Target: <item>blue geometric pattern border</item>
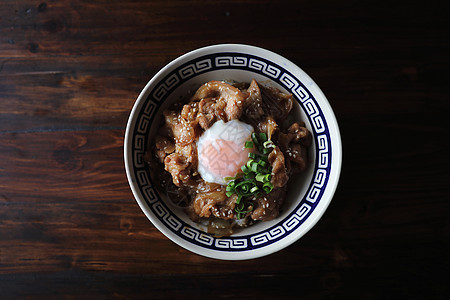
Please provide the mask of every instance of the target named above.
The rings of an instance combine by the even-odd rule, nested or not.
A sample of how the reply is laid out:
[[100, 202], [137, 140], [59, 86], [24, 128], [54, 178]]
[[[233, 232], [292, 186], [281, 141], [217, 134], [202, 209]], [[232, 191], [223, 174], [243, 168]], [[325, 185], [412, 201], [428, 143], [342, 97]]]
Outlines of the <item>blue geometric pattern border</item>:
[[[131, 129], [132, 135], [132, 170], [139, 186], [140, 191], [149, 207], [157, 218], [169, 228], [175, 234], [187, 241], [200, 246], [219, 251], [247, 251], [265, 247], [276, 242], [286, 236], [295, 232], [311, 214], [319, 203], [327, 185], [330, 173], [332, 156], [330, 135], [325, 117], [319, 105], [309, 90], [291, 73], [284, 68], [272, 62], [258, 56], [234, 52], [225, 52], [199, 57], [184, 64], [170, 72], [167, 76], [157, 83], [143, 104], [143, 109], [139, 112], [135, 126]], [[294, 97], [306, 114], [312, 127], [313, 137], [316, 148], [316, 158], [313, 175], [306, 194], [291, 214], [266, 230], [253, 235], [248, 235], [233, 237], [216, 238], [186, 223], [173, 214], [152, 186], [149, 170], [144, 161], [145, 148], [148, 143], [149, 131], [156, 112], [174, 89], [191, 78], [200, 74], [222, 69], [240, 69], [256, 73], [276, 82], [294, 95]]]

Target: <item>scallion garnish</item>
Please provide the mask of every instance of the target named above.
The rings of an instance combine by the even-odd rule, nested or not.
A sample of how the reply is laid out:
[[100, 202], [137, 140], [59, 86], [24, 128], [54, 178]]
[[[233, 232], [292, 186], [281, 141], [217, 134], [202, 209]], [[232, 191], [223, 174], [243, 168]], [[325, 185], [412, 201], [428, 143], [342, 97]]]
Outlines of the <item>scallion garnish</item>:
[[259, 169], [258, 167], [259, 167], [258, 163], [255, 161], [253, 161], [251, 165], [251, 169], [254, 173], [258, 173]]
[[[247, 213], [252, 211], [253, 209], [253, 204], [252, 204], [248, 202], [241, 202], [236, 206], [235, 210], [237, 214], [237, 218], [240, 219], [247, 214]], [[244, 210], [246, 205], [247, 205], [247, 210]]]
[[272, 191], [273, 187], [270, 181], [271, 179], [271, 167], [268, 161], [268, 155], [275, 147], [272, 141], [268, 139], [266, 133], [252, 133], [251, 137], [253, 141], [247, 141], [245, 144], [245, 148], [255, 148], [256, 152], [252, 152], [248, 154], [249, 159], [246, 164], [241, 167], [241, 169], [244, 174], [238, 177], [228, 177], [224, 180], [230, 180], [226, 188], [226, 193], [227, 197], [231, 197], [234, 193], [237, 195], [235, 210], [237, 219], [240, 219], [253, 210], [254, 206], [248, 199], [243, 201], [241, 200], [247, 197], [258, 197], [262, 192], [267, 194]]
[[263, 183], [268, 182], [270, 178], [270, 174], [257, 174], [255, 177], [256, 181]]
[[252, 133], [251, 136], [252, 139], [254, 143], [258, 145], [259, 143], [258, 139], [258, 135], [256, 133]]
[[269, 148], [268, 148], [264, 148], [263, 151], [264, 154], [268, 154], [273, 150]]
[[263, 188], [264, 190], [267, 194], [271, 192], [273, 188], [273, 184], [269, 181], [269, 182], [264, 183]]
[[263, 143], [264, 148], [275, 148], [275, 146], [271, 140], [268, 140]]
[[246, 141], [245, 144], [245, 148], [253, 148], [253, 142], [251, 141]]
[[258, 160], [258, 165], [259, 165], [263, 168], [265, 168], [268, 164], [268, 163], [262, 160], [260, 160], [259, 162]]
[[260, 133], [259, 136], [260, 142], [263, 143], [267, 141], [267, 135], [264, 133]]

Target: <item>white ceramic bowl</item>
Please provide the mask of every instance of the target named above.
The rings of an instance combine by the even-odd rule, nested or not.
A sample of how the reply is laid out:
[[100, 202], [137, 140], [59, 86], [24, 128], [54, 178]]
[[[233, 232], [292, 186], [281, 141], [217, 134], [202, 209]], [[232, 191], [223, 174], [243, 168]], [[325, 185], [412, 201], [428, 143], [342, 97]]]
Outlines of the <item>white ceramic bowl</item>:
[[[334, 114], [324, 94], [309, 76], [292, 62], [275, 53], [261, 48], [238, 44], [223, 44], [201, 48], [188, 53], [172, 61], [158, 72], [147, 84], [137, 99], [130, 115], [126, 130], [124, 145], [125, 166], [130, 186], [139, 205], [150, 221], [165, 235], [175, 243], [197, 254], [217, 259], [234, 260], [251, 259], [267, 255], [280, 250], [295, 242], [314, 226], [328, 206], [335, 191], [340, 173], [342, 156], [340, 134]], [[253, 78], [265, 85], [270, 85], [293, 94], [298, 103], [295, 112], [313, 134], [313, 143], [309, 150], [310, 164], [305, 172], [290, 180], [288, 187], [288, 194], [279, 216], [272, 221], [262, 222], [241, 230], [228, 237], [216, 238], [206, 233], [205, 228], [191, 221], [184, 212], [166, 197], [154, 189], [150, 174], [152, 170], [145, 163], [143, 157], [150, 147], [161, 120], [163, 110], [175, 101], [179, 101], [189, 91], [194, 91], [202, 84], [211, 80], [233, 80], [239, 82], [250, 82]]]

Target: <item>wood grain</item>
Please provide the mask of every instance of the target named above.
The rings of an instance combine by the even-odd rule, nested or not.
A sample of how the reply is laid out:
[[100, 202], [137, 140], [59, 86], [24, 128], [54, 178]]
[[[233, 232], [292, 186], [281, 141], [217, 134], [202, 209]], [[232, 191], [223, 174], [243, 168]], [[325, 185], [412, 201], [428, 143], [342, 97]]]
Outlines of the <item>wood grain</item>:
[[[384, 4], [379, 1], [218, 1], [163, 1], [5, 0], [0, 3], [0, 299], [118, 298], [187, 299], [198, 298], [299, 299], [449, 299], [450, 293], [445, 274], [450, 271], [450, 239], [449, 136], [450, 36], [447, 4], [442, 1], [397, 1]], [[324, 91], [338, 119], [343, 141], [343, 170], [335, 197], [320, 222], [300, 240], [282, 251], [260, 259], [239, 262], [214, 260], [196, 255], [172, 243], [149, 222], [136, 203], [127, 182], [123, 160], [123, 140], [127, 119], [135, 100], [152, 75], [172, 59], [191, 50], [214, 43], [244, 43], [263, 47], [287, 57], [306, 71]]]

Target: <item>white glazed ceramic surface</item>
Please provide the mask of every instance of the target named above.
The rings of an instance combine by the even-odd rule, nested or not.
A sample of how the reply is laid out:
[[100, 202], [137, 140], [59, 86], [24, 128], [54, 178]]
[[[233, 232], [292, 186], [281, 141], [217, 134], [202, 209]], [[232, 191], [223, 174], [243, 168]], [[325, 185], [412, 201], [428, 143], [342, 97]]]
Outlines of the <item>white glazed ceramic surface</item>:
[[[197, 254], [217, 259], [234, 260], [251, 259], [267, 255], [280, 250], [296, 241], [315, 225], [325, 211], [331, 200], [337, 185], [341, 167], [341, 143], [339, 129], [333, 112], [325, 96], [311, 78], [297, 66], [283, 57], [265, 49], [246, 45], [234, 44], [223, 44], [197, 49], [174, 60], [157, 73], [147, 84], [136, 101], [129, 118], [126, 131], [124, 144], [125, 166], [130, 186], [139, 205], [147, 217], [167, 237], [179, 245]], [[250, 82], [253, 78], [265, 85], [270, 85], [293, 94], [298, 104], [295, 109], [296, 117], [305, 122], [313, 137], [313, 143], [309, 150], [310, 165], [305, 172], [291, 179], [288, 184], [288, 194], [279, 216], [274, 220], [267, 222], [260, 222], [247, 228], [239, 230], [230, 237], [216, 238], [206, 233], [205, 228], [191, 221], [182, 210], [171, 202], [166, 195], [161, 194], [154, 188], [150, 175], [152, 171], [144, 161], [144, 154], [151, 148], [154, 136], [160, 125], [163, 110], [189, 93], [196, 90], [201, 84], [211, 80], [232, 80], [238, 82]]]

